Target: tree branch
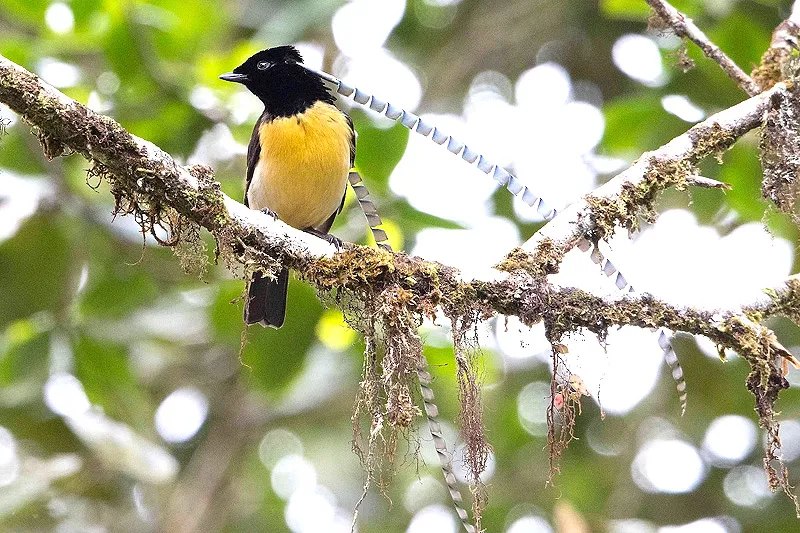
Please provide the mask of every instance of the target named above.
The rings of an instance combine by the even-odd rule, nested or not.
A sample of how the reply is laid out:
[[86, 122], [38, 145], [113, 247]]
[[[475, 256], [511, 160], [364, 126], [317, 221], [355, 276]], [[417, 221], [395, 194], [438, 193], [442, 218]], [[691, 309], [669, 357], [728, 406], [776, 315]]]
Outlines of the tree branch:
[[793, 57], [794, 51], [800, 48], [800, 0], [796, 0], [793, 6], [792, 11], [789, 17], [775, 28], [769, 47], [762, 56], [760, 65], [754, 69], [751, 75], [756, 84], [763, 90], [770, 88], [776, 83], [783, 80], [796, 77], [796, 73], [789, 72], [790, 61]]
[[692, 20], [681, 13], [665, 0], [646, 0], [659, 18], [666, 24], [680, 37], [687, 38], [696, 44], [706, 56], [716, 62], [735, 83], [746, 93], [750, 96], [758, 94], [761, 90], [757, 84], [716, 45], [694, 24]]
[[595, 242], [609, 237], [618, 225], [630, 230], [637, 229], [640, 215], [650, 220], [654, 217], [653, 204], [658, 193], [669, 187], [683, 188], [695, 184], [696, 176], [695, 164], [708, 155], [719, 155], [733, 145], [740, 136], [761, 125], [773, 94], [788, 96], [785, 85], [779, 84], [769, 90], [710, 117], [658, 149], [644, 154], [630, 167], [582, 199], [571, 204], [527, 241], [522, 248], [530, 253], [541, 254], [543, 245], [551, 256], [555, 253], [562, 255], [584, 240]]
[[[128, 133], [112, 119], [97, 114], [69, 98], [14, 63], [0, 56], [0, 99], [36, 128], [47, 152], [56, 146], [80, 153], [111, 172], [112, 192], [136, 195], [127, 199], [167, 207], [210, 230], [218, 239], [252, 249], [272, 259], [301, 270], [301, 275], [322, 289], [347, 288], [360, 295], [396, 285], [416, 296], [407, 305], [428, 313], [438, 305], [465, 310], [468, 302], [487, 316], [496, 313], [519, 316], [528, 326], [545, 319], [558, 335], [583, 327], [596, 332], [613, 325], [659, 327], [705, 335], [737, 351], [752, 352], [747, 343], [730, 336], [728, 328], [709, 318], [717, 311], [680, 308], [659, 302], [647, 294], [600, 298], [572, 288], [559, 288], [546, 283], [546, 267], [527, 277], [513, 275], [504, 281], [463, 280], [456, 268], [353, 244], [337, 254], [328, 243], [242, 205], [220, 192], [208, 167], [182, 167], [159, 148]], [[531, 241], [542, 254], [544, 247], [565, 251], [582, 239], [605, 236], [612, 227], [599, 224], [597, 205], [623, 203], [630, 190], [644, 187], [659, 190], [668, 184], [683, 185], [691, 181], [682, 163], [729, 147], [738, 137], [759, 124], [771, 93], [785, 90], [780, 86], [711, 117], [656, 151], [646, 154], [634, 165], [543, 228]], [[532, 272], [524, 262], [531, 257], [523, 253], [520, 259], [499, 265], [502, 270]], [[627, 220], [639, 212], [639, 203], [615, 210], [610, 218]], [[719, 315], [729, 318], [742, 315], [742, 310], [728, 310]], [[778, 311], [775, 307], [759, 308], [764, 318]], [[664, 170], [684, 169], [684, 175], [666, 174]], [[757, 328], [747, 326], [748, 335], [762, 335]], [[549, 303], [536, 295], [548, 293]]]
[[[464, 280], [455, 268], [398, 253], [352, 245], [337, 253], [325, 242], [248, 208], [221, 193], [208, 166], [182, 167], [159, 148], [128, 133], [112, 119], [97, 114], [48, 85], [18, 65], [0, 56], [0, 99], [36, 129], [48, 158], [77, 151], [93, 162], [92, 172], [109, 180], [120, 211], [134, 214], [145, 230], [162, 223], [180, 238], [180, 227], [187, 223], [200, 225], [211, 231], [230, 267], [273, 270], [278, 263], [297, 269], [301, 276], [322, 291], [345, 293], [386, 318], [393, 327], [415, 327], [419, 315], [432, 316], [441, 308], [453, 322], [468, 324], [499, 313], [518, 316], [526, 326], [544, 321], [550, 341], [555, 342], [568, 333], [588, 329], [603, 338], [609, 327], [625, 325], [652, 328], [662, 327], [707, 336], [721, 346], [736, 350], [752, 366], [747, 385], [755, 396], [761, 423], [772, 436], [765, 461], [772, 461], [780, 444], [772, 408], [780, 390], [788, 386], [781, 372], [780, 357], [797, 363], [769, 330], [756, 322], [777, 313], [796, 319], [800, 314], [794, 281], [769, 304], [753, 309], [708, 310], [672, 306], [645, 294], [599, 297], [574, 288], [550, 285], [546, 275], [556, 269], [564, 252], [584, 238], [597, 239], [608, 235], [616, 222], [631, 228], [644, 207], [651, 206], [655, 194], [665, 187], [691, 184], [694, 163], [706, 155], [728, 149], [736, 139], [760, 123], [771, 94], [786, 90], [782, 85], [710, 118], [656, 151], [645, 155], [636, 164], [550, 223], [533, 239], [538, 256], [519, 251], [498, 266], [511, 274], [501, 281]], [[789, 487], [782, 468], [780, 476], [770, 476], [777, 486]], [[400, 348], [392, 357], [414, 357]]]
[[0, 100], [34, 127], [48, 158], [78, 152], [96, 165], [94, 171], [112, 179], [112, 192], [130, 196], [128, 201], [145, 200], [148, 208], [168, 207], [213, 232], [225, 227], [237, 234], [260, 244], [263, 249], [279, 256], [300, 256], [310, 252], [319, 257], [332, 255], [336, 249], [325, 241], [295, 229], [278, 220], [248, 208], [220, 192], [219, 184], [213, 181], [213, 174], [209, 168], [201, 166], [182, 167], [158, 147], [129, 133], [109, 117], [98, 114], [68, 97], [23, 68], [0, 55]]

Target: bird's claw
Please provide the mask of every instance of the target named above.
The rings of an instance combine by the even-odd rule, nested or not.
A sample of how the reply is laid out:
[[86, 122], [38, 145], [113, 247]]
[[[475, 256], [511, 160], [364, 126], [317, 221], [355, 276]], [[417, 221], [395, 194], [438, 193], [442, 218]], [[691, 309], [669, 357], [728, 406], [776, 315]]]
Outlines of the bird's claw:
[[338, 252], [343, 246], [343, 241], [337, 237], [331, 234], [324, 234], [323, 238], [328, 241], [331, 245], [335, 246]]
[[343, 241], [337, 237], [333, 235], [328, 233], [324, 233], [319, 231], [314, 228], [308, 228], [304, 230], [308, 233], [326, 241], [330, 244], [336, 247], [337, 251], [341, 250], [343, 246]]
[[272, 217], [275, 220], [279, 219], [277, 213], [272, 210], [268, 208], [263, 208], [265, 209], [261, 209], [261, 212]]

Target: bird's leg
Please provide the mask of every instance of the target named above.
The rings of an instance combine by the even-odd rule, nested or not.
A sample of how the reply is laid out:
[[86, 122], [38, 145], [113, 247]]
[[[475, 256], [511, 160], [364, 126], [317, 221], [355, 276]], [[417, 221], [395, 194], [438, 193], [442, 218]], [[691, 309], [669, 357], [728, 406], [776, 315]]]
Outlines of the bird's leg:
[[302, 230], [307, 233], [308, 233], [326, 241], [336, 247], [337, 251], [341, 249], [344, 243], [337, 237], [331, 234], [320, 231], [313, 227], [309, 227]]

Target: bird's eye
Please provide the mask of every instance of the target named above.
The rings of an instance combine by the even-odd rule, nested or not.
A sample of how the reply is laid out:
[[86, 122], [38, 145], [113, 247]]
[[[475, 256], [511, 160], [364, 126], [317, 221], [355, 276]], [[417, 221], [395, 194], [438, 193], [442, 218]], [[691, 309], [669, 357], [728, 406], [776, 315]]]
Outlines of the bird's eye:
[[257, 64], [257, 68], [260, 70], [265, 70], [270, 66], [270, 62], [266, 61], [262, 61]]

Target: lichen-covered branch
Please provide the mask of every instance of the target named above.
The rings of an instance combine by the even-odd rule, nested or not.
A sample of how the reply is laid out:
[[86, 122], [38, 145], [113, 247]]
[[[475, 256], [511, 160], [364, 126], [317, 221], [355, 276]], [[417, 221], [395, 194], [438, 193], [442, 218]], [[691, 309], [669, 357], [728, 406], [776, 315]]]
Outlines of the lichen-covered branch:
[[708, 155], [719, 156], [728, 149], [744, 134], [762, 124], [772, 96], [789, 94], [784, 84], [778, 84], [771, 89], [710, 117], [658, 149], [644, 154], [627, 169], [583, 198], [562, 210], [559, 215], [528, 240], [522, 248], [541, 260], [549, 261], [551, 256], [564, 254], [584, 240], [595, 242], [609, 238], [618, 226], [631, 230], [637, 230], [641, 218], [650, 222], [655, 218], [654, 204], [658, 194], [669, 186], [681, 189], [693, 184], [696, 174], [695, 164]]
[[790, 16], [775, 28], [769, 47], [762, 56], [760, 65], [753, 70], [751, 74], [752, 78], [761, 90], [766, 90], [780, 81], [797, 77], [797, 70], [800, 66], [797, 62], [798, 52], [800, 48], [800, 1], [795, 1]]
[[[224, 260], [242, 275], [255, 268], [270, 273], [278, 263], [298, 269], [299, 275], [344, 308], [352, 325], [366, 324], [368, 351], [377, 360], [375, 342], [384, 342], [383, 369], [378, 378], [386, 396], [382, 406], [369, 391], [361, 405], [371, 413], [370, 435], [387, 426], [404, 431], [419, 412], [411, 403], [407, 380], [417, 371], [420, 348], [416, 328], [422, 316], [434, 317], [441, 308], [456, 327], [499, 314], [518, 316], [526, 326], [543, 321], [553, 343], [568, 333], [587, 329], [603, 337], [612, 326], [662, 327], [707, 336], [722, 347], [738, 351], [752, 366], [748, 384], [756, 399], [762, 425], [773, 435], [766, 458], [770, 462], [778, 456], [777, 423], [772, 409], [778, 392], [787, 385], [781, 371], [782, 359], [796, 362], [760, 320], [777, 313], [798, 318], [800, 303], [786, 296], [761, 307], [721, 311], [674, 307], [645, 294], [601, 298], [577, 289], [553, 286], [546, 275], [558, 267], [560, 256], [580, 239], [606, 237], [616, 223], [632, 229], [643, 208], [651, 209], [655, 194], [666, 186], [684, 186], [692, 182], [693, 164], [706, 155], [726, 150], [737, 138], [760, 123], [770, 96], [786, 89], [781, 85], [715, 116], [660, 149], [646, 155], [628, 170], [579, 203], [579, 209], [564, 212], [535, 239], [539, 252], [548, 253], [549, 262], [518, 250], [501, 265], [510, 275], [502, 281], [464, 280], [457, 269], [404, 254], [351, 245], [337, 254], [327, 243], [250, 209], [222, 194], [208, 166], [182, 167], [160, 149], [132, 135], [108, 117], [99, 115], [70, 99], [18, 65], [0, 56], [0, 99], [35, 129], [49, 158], [77, 151], [93, 163], [91, 173], [108, 179], [120, 212], [133, 214], [145, 231], [161, 224], [179, 242], [185, 225], [206, 227], [215, 237]], [[467, 465], [478, 473], [486, 442], [471, 451], [475, 462]], [[776, 486], [789, 487], [781, 464], [772, 479]], [[370, 388], [376, 381], [364, 378]], [[374, 332], [377, 325], [385, 338]]]
[[7, 105], [33, 127], [48, 158], [79, 152], [93, 164], [90, 174], [108, 178], [120, 209], [132, 213], [150, 229], [153, 224], [169, 223], [168, 218], [173, 212], [213, 232], [224, 230], [236, 235], [244, 244], [252, 243], [279, 258], [294, 257], [307, 251], [320, 255], [331, 255], [335, 249], [326, 242], [290, 227], [265, 215], [251, 210], [222, 193], [209, 168], [202, 166], [182, 167], [158, 147], [131, 134], [110, 118], [96, 113], [85, 106], [69, 98], [33, 74], [0, 55], [0, 101]]
[[796, 223], [800, 222], [800, 217], [797, 212], [798, 195], [800, 195], [800, 87], [794, 83], [784, 92], [775, 94], [771, 100], [765, 119], [765, 125], [761, 132], [760, 147], [760, 156], [763, 173], [762, 186], [762, 196], [771, 201], [782, 211], [791, 216]]
[[689, 39], [697, 45], [707, 57], [715, 61], [734, 82], [746, 93], [750, 96], [758, 94], [761, 90], [757, 84], [731, 59], [700, 30], [691, 19], [680, 12], [665, 0], [646, 0], [660, 20], [669, 27], [680, 37]]
[[765, 317], [772, 316], [782, 316], [789, 319], [795, 323], [800, 325], [800, 273], [790, 277], [779, 286], [764, 289], [765, 296], [761, 301], [743, 306], [745, 313], [752, 316], [755, 320], [760, 321]]

